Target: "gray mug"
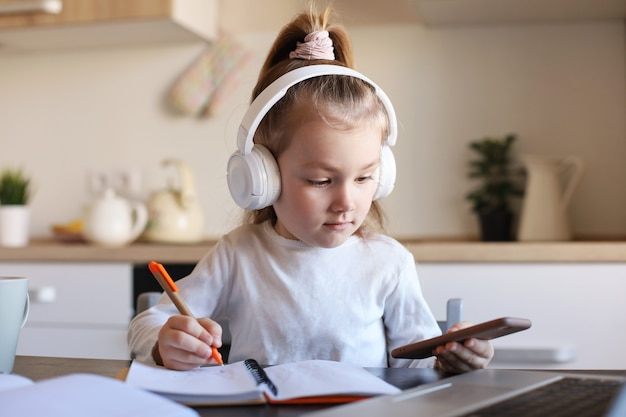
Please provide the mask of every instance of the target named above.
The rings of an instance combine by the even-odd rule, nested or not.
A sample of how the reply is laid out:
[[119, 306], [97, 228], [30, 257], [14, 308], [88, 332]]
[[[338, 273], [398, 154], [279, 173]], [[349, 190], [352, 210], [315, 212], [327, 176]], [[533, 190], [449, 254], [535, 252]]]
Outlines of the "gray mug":
[[8, 374], [12, 372], [20, 333], [22, 328], [26, 322], [29, 313], [30, 303], [28, 292], [28, 279], [24, 277], [0, 277], [0, 374]]

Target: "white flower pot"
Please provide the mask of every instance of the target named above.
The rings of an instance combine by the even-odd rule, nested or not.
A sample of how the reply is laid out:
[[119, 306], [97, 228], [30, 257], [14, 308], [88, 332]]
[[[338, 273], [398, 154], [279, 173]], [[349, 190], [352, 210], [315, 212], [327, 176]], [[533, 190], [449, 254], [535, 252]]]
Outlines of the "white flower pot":
[[21, 247], [25, 246], [29, 243], [30, 225], [30, 210], [28, 206], [24, 205], [0, 205], [0, 246], [11, 247]]

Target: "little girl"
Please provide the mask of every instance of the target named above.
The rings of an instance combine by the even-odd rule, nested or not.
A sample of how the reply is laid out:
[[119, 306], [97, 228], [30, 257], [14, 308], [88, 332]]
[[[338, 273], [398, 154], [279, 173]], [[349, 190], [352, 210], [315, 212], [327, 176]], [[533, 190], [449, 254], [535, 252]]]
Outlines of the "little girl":
[[[221, 237], [189, 275], [178, 282], [179, 292], [198, 320], [180, 315], [165, 295], [156, 306], [138, 315], [129, 326], [129, 344], [134, 357], [182, 370], [213, 363], [211, 347], [221, 347], [222, 328], [214, 320], [228, 319], [232, 336], [230, 362], [251, 358], [268, 365], [311, 359], [323, 359], [350, 362], [366, 367], [440, 366], [449, 372], [460, 372], [487, 366], [493, 354], [491, 342], [471, 339], [462, 344], [453, 343], [437, 348], [437, 359], [412, 360], [391, 358], [391, 349], [441, 333], [423, 297], [412, 254], [397, 241], [383, 234], [383, 214], [377, 200], [390, 193], [395, 179], [395, 166], [391, 149], [396, 140], [396, 119], [389, 99], [376, 85], [354, 70], [351, 46], [344, 28], [328, 25], [329, 9], [319, 16], [312, 12], [300, 14], [279, 33], [260, 72], [252, 104], [240, 127], [237, 152], [228, 161], [228, 184], [234, 200], [247, 210], [245, 224]], [[451, 331], [468, 325], [460, 322]]]

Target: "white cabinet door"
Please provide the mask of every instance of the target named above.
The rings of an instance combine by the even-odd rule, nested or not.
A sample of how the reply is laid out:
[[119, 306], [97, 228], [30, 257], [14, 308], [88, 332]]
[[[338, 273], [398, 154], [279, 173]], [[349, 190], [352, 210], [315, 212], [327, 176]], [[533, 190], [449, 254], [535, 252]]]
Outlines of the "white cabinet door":
[[454, 264], [426, 263], [418, 265], [418, 271], [426, 299], [437, 317], [445, 317], [445, 299], [457, 297], [463, 298], [463, 319], [476, 323], [504, 316], [515, 316], [529, 318], [533, 324], [529, 330], [494, 340], [496, 351], [493, 367], [512, 368], [626, 369], [626, 356], [623, 352], [626, 344], [626, 264], [611, 263], [551, 264], [484, 264], [462, 263]]
[[17, 351], [19, 355], [78, 357], [87, 358], [128, 359], [129, 355], [126, 342], [126, 333], [132, 314], [132, 265], [123, 263], [0, 263], [0, 275], [24, 276], [29, 278], [29, 290], [31, 305], [29, 316], [25, 326], [20, 335]]

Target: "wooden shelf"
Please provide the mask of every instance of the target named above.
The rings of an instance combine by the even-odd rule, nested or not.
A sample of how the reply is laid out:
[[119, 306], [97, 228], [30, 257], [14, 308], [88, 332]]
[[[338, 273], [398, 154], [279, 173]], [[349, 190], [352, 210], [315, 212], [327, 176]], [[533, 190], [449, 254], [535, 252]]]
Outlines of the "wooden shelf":
[[7, 9], [7, 13], [0, 13], [0, 51], [24, 51], [145, 44], [172, 42], [211, 41], [217, 37], [218, 25], [218, 15], [217, 0], [62, 0], [62, 9], [59, 13], [31, 12], [10, 12], [13, 4], [20, 4], [15, 0], [0, 0], [0, 12]]
[[492, 243], [476, 242], [448, 242], [418, 243], [404, 242], [414, 256], [418, 263], [457, 263], [461, 262], [478, 263], [492, 263], [573, 262], [626, 262], [626, 242], [576, 242], [510, 242], [504, 243], [496, 242]]
[[27, 247], [19, 248], [12, 248], [4, 247], [0, 248], [0, 261], [31, 262], [110, 262], [147, 263], [154, 259], [164, 263], [196, 263], [208, 250], [215, 242], [208, 241], [197, 244], [182, 244], [174, 245], [166, 244], [138, 243], [121, 247], [110, 247], [100, 246], [83, 243], [65, 243], [52, 239], [34, 239]]
[[[626, 242], [553, 242], [521, 243], [517, 242], [497, 243], [469, 242], [425, 242], [406, 239], [402, 241], [413, 254], [418, 263], [507, 263], [582, 262], [586, 263], [601, 262], [626, 262]], [[25, 248], [0, 248], [0, 262], [121, 262], [139, 264], [155, 260], [166, 263], [192, 264], [197, 262], [215, 242], [207, 241], [200, 244], [180, 245], [139, 243], [117, 248], [103, 247], [81, 243], [63, 243], [50, 239], [35, 239]]]

